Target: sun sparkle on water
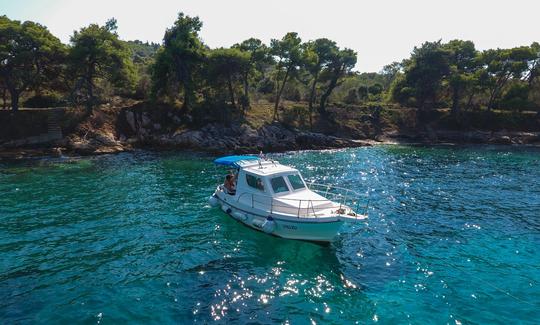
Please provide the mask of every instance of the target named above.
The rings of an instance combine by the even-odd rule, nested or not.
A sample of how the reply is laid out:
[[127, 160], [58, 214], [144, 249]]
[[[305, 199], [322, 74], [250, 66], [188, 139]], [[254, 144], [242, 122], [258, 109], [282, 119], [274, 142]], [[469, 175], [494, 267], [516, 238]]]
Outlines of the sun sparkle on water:
[[540, 317], [538, 302], [532, 298], [540, 296], [539, 262], [535, 245], [540, 242], [540, 152], [536, 149], [500, 147], [416, 147], [382, 146], [369, 148], [277, 154], [276, 159], [299, 168], [308, 180], [323, 180], [370, 194], [369, 219], [364, 224], [344, 225], [338, 240], [327, 246], [276, 238], [248, 229], [205, 203], [220, 175], [211, 164], [212, 158], [204, 155], [142, 152], [73, 160], [43, 160], [1, 164], [0, 172], [0, 315], [8, 323], [40, 321], [68, 322], [79, 321], [109, 323], [141, 320], [168, 323], [227, 321], [247, 322], [312, 323], [340, 322], [355, 323], [377, 322], [446, 323], [487, 323], [491, 321], [531, 323]]

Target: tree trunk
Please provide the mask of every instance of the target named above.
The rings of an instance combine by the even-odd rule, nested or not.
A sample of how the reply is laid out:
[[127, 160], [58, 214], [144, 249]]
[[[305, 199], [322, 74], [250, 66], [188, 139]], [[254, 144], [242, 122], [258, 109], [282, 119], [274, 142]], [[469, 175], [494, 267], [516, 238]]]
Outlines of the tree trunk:
[[15, 89], [11, 89], [10, 92], [11, 102], [11, 106], [13, 111], [18, 111], [19, 107], [19, 91], [18, 93]]
[[7, 92], [6, 88], [3, 88], [2, 92], [3, 106], [4, 111], [7, 107]]
[[313, 103], [315, 99], [316, 85], [318, 77], [319, 71], [317, 71], [314, 76], [314, 77], [311, 88], [309, 102], [309, 117], [310, 129], [314, 128], [313, 127], [312, 119], [313, 111]]
[[88, 97], [86, 105], [88, 115], [92, 115], [91, 114], [93, 110], [94, 102], [94, 96], [93, 89], [94, 91], [93, 79], [94, 75], [95, 67], [91, 64], [88, 69], [87, 73], [85, 77], [86, 81], [86, 86], [88, 94]]
[[487, 106], [488, 111], [491, 111], [494, 102], [498, 94], [503, 88], [508, 80], [510, 76], [509, 74], [507, 75], [500, 76], [496, 83], [494, 88], [490, 95], [490, 98], [488, 104], [488, 108]]
[[495, 97], [496, 91], [497, 93], [497, 89], [496, 88], [491, 92], [490, 96], [487, 106], [487, 110], [490, 111], [491, 111]]
[[191, 104], [190, 98], [191, 96], [191, 78], [190, 69], [182, 63], [182, 61], [178, 55], [174, 55], [175, 70], [175, 74], [178, 82], [183, 89], [184, 92], [183, 97], [183, 101], [181, 109], [183, 113], [187, 113]]
[[89, 115], [92, 113], [94, 102], [93, 86], [91, 81], [87, 81], [87, 85], [88, 97], [86, 108], [87, 108], [87, 114]]
[[244, 75], [244, 95], [245, 105], [244, 110], [250, 107], [249, 89], [249, 85], [248, 74], [247, 71]]
[[470, 108], [471, 107], [473, 98], [475, 94], [474, 92], [475, 91], [471, 92], [467, 101], [467, 103], [465, 109], [466, 110], [468, 111]]
[[192, 71], [189, 66], [180, 65], [180, 69], [177, 74], [178, 78], [181, 78], [182, 82], [183, 87], [184, 91], [184, 102], [182, 107], [183, 113], [189, 113], [191, 108], [192, 103], [192, 99], [194, 99], [194, 93], [193, 82]]
[[338, 79], [341, 74], [341, 68], [339, 68], [339, 71], [336, 71], [329, 84], [327, 89], [323, 95], [322, 94], [320, 102], [319, 111], [320, 115], [327, 117], [326, 105], [327, 101], [333, 90], [336, 87]]
[[185, 85], [184, 86], [184, 95], [182, 107], [182, 111], [184, 112], [188, 112], [190, 104], [190, 90], [189, 86]]
[[227, 82], [230, 95], [231, 102], [233, 107], [236, 108], [235, 98], [234, 93], [234, 91], [230, 74], [228, 74], [227, 77]]
[[451, 111], [453, 116], [456, 118], [458, 117], [460, 112], [459, 101], [459, 88], [457, 87], [453, 87], [452, 103], [452, 107]]
[[289, 66], [286, 71], [286, 73], [282, 83], [278, 90], [278, 92], [276, 98], [274, 109], [274, 114], [273, 119], [276, 120], [278, 119], [278, 108], [281, 96], [289, 74], [290, 70]]
[[536, 61], [535, 62], [530, 71], [528, 78], [528, 84], [531, 88], [534, 81], [538, 74], [537, 69], [539, 69], [538, 65], [540, 64], [540, 59]]

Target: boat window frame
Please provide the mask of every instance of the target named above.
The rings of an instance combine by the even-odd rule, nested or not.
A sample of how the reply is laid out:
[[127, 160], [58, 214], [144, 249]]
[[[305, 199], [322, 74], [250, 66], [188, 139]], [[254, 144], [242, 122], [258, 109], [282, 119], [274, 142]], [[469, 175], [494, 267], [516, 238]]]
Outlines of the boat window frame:
[[[275, 194], [281, 194], [293, 192], [291, 190], [290, 183], [289, 185], [288, 181], [284, 176], [286, 175], [276, 175], [278, 176], [270, 177], [269, 178], [270, 187], [272, 188], [272, 192]], [[272, 180], [277, 178], [281, 178], [287, 190], [285, 191], [276, 192], [273, 185]]]
[[[244, 177], [246, 185], [250, 188], [264, 193], [266, 192], [266, 188], [267, 186], [265, 185], [264, 178], [258, 175], [247, 172], [245, 172], [245, 177]], [[262, 189], [259, 188], [255, 186], [253, 186], [248, 182], [248, 178], [249, 176], [260, 180], [262, 185]]]
[[[289, 186], [291, 190], [291, 192], [306, 190], [308, 189], [307, 185], [301, 174], [298, 172], [294, 172], [296, 173], [292, 173], [285, 175], [286, 177], [287, 175], [286, 180], [289, 184]], [[301, 188], [295, 189], [292, 183], [289, 179], [289, 176], [298, 176], [300, 179], [303, 185], [303, 188]]]

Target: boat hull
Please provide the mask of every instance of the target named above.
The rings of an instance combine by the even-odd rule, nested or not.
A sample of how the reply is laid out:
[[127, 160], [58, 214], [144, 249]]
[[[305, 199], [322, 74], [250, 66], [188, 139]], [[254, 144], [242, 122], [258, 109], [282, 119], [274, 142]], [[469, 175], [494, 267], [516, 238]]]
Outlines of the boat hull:
[[212, 196], [218, 199], [218, 204], [222, 210], [234, 219], [242, 223], [251, 228], [276, 236], [289, 239], [323, 242], [329, 242], [334, 239], [343, 223], [343, 221], [336, 218], [293, 218], [281, 217], [275, 214], [268, 216], [258, 213], [230, 205], [218, 196]]

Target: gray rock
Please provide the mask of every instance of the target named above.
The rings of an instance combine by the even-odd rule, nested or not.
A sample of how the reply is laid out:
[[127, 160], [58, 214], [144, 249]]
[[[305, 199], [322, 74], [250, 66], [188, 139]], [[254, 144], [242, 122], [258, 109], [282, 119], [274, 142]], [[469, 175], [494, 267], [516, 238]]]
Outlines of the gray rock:
[[519, 137], [520, 143], [527, 144], [532, 144], [540, 142], [540, 132], [519, 132], [515, 134], [518, 139]]
[[134, 113], [130, 111], [126, 111], [125, 114], [126, 120], [131, 129], [135, 134], [137, 131], [136, 121]]
[[505, 135], [495, 135], [489, 139], [488, 142], [492, 144], [511, 144], [513, 143], [511, 138], [509, 136]]
[[99, 144], [107, 146], [115, 146], [120, 145], [119, 142], [107, 135], [97, 133], [93, 135], [92, 140], [93, 142], [97, 142], [97, 144]]
[[141, 116], [141, 123], [143, 127], [147, 127], [151, 125], [151, 120], [148, 116], [146, 112], [144, 112]]
[[173, 122], [178, 125], [180, 125], [182, 122], [180, 118], [178, 116], [174, 115], [172, 118]]

